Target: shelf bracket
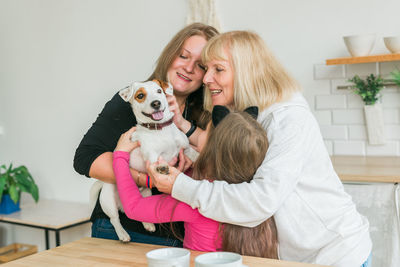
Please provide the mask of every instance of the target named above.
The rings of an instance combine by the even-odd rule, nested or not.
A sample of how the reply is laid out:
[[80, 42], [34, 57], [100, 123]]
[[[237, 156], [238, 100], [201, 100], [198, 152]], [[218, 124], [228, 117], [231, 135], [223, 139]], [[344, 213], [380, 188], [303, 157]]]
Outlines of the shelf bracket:
[[[393, 81], [395, 80], [384, 80], [383, 86], [385, 87], [388, 86], [399, 86]], [[353, 87], [353, 85], [339, 85], [338, 87], [337, 85], [337, 90], [345, 90], [352, 89]]]

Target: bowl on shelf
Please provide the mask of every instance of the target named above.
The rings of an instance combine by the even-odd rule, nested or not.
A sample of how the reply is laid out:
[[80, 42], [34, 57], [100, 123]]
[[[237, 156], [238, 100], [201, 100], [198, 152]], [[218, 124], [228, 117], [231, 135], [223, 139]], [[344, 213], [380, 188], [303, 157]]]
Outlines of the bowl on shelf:
[[390, 52], [393, 53], [400, 53], [400, 36], [394, 36], [390, 37], [384, 37], [384, 41], [385, 45]]
[[376, 38], [376, 34], [367, 34], [363, 35], [358, 35], [344, 36], [343, 38], [346, 46], [351, 56], [355, 57], [368, 56], [371, 52], [374, 46]]

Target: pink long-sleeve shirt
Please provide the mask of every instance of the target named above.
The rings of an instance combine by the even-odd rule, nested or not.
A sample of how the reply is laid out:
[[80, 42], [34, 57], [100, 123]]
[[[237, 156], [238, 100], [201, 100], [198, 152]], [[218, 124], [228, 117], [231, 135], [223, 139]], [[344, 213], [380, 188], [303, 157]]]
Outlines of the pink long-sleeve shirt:
[[162, 223], [174, 221], [184, 221], [185, 235], [183, 245], [186, 248], [201, 251], [215, 251], [221, 247], [222, 241], [219, 235], [219, 223], [203, 216], [199, 213], [197, 209], [193, 209], [188, 205], [173, 198], [169, 195], [156, 195], [143, 198], [131, 175], [129, 167], [129, 153], [121, 151], [115, 151], [113, 154], [113, 167], [119, 195], [125, 212], [129, 218], [139, 221], [153, 223]]

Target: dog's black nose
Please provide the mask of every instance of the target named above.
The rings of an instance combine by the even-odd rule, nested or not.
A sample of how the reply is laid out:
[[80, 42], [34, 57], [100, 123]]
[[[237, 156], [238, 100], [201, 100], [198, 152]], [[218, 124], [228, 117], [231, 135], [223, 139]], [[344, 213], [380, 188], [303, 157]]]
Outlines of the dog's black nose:
[[151, 102], [151, 104], [150, 104], [152, 108], [154, 108], [156, 110], [160, 109], [161, 103], [159, 100], [154, 100], [156, 101]]

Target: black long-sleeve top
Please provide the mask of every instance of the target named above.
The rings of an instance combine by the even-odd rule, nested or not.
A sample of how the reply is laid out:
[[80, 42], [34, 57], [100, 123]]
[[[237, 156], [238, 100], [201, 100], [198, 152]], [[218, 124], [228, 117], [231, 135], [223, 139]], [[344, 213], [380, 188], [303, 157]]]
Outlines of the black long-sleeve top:
[[[124, 101], [117, 92], [111, 100], [107, 102], [100, 114], [85, 135], [76, 150], [73, 165], [75, 170], [79, 173], [88, 177], [90, 168], [94, 160], [100, 155], [106, 152], [113, 152], [121, 135], [132, 127], [136, 125], [136, 119], [131, 108], [129, 103]], [[152, 233], [145, 230], [141, 222], [135, 221], [128, 218], [125, 214], [120, 212], [120, 221], [124, 228], [133, 231], [144, 234], [166, 237], [173, 237], [168, 223], [163, 225], [166, 227], [160, 227], [156, 225], [156, 231]], [[101, 208], [98, 200], [91, 216], [92, 223], [98, 218], [108, 218]], [[184, 113], [185, 118], [191, 118], [191, 105], [186, 105], [187, 109]], [[179, 225], [177, 231], [183, 233], [183, 225]], [[153, 194], [160, 193], [155, 189], [153, 189]]]

